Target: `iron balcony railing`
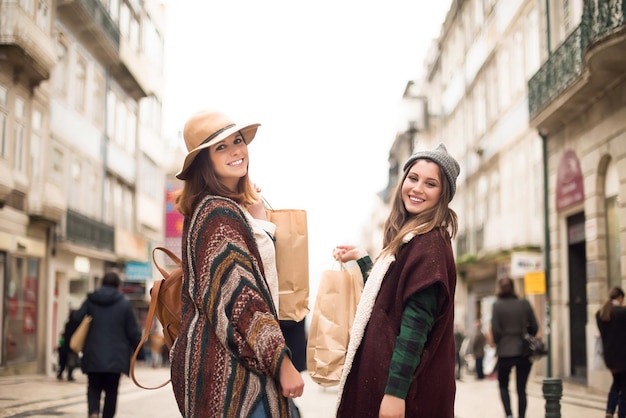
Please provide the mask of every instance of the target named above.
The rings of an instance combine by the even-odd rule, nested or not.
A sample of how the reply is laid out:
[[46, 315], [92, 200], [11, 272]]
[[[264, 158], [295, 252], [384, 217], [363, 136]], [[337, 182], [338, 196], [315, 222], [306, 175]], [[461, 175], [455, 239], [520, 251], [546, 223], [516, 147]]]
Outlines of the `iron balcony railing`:
[[114, 251], [114, 227], [108, 225], [88, 217], [72, 210], [68, 209], [66, 217], [66, 234], [65, 238], [69, 241], [87, 245], [105, 250]]
[[626, 12], [626, 0], [585, 0], [583, 14], [580, 24], [550, 56], [528, 83], [528, 101], [530, 120], [538, 115], [547, 105], [553, 101], [582, 75], [584, 68], [584, 53], [589, 46], [618, 31], [624, 29]]

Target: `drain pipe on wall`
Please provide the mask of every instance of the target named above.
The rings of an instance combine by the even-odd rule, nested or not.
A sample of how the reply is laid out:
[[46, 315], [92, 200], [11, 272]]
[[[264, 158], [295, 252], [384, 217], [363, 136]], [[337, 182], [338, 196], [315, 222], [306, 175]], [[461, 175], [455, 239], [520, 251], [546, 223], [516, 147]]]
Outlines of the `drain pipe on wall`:
[[546, 294], [545, 303], [546, 308], [545, 313], [547, 352], [547, 363], [546, 378], [543, 379], [542, 390], [545, 401], [545, 418], [561, 418], [561, 411], [560, 401], [562, 394], [562, 381], [558, 378], [552, 378], [552, 340], [551, 336], [552, 332], [551, 319], [551, 258], [550, 254], [551, 250], [549, 220], [549, 194], [548, 155], [547, 146], [548, 136], [539, 130], [539, 135], [542, 140], [544, 207], [544, 245]]
[[[549, 188], [547, 135], [539, 129], [538, 133], [542, 140], [543, 158], [544, 208], [544, 244], [546, 295], [546, 330], [547, 348], [548, 352], [547, 357], [547, 365], [546, 378], [543, 379], [542, 390], [545, 402], [545, 418], [561, 418], [561, 407], [560, 402], [562, 395], [563, 388], [561, 379], [557, 378], [552, 378], [552, 340], [551, 336], [552, 332], [551, 321], [551, 261], [550, 254], [551, 248], [550, 239], [549, 216]], [[546, 45], [549, 59], [552, 55], [551, 40], [550, 0], [545, 0], [546, 26]]]

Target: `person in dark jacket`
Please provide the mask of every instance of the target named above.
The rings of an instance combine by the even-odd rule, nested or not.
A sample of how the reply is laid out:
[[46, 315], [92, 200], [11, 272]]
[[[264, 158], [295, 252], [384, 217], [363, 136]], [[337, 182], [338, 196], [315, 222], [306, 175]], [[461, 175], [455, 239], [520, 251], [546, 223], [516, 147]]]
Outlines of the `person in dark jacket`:
[[613, 417], [617, 405], [619, 405], [618, 414], [618, 418], [626, 418], [626, 356], [623, 354], [626, 353], [626, 309], [623, 305], [625, 293], [620, 287], [613, 287], [609, 293], [609, 298], [602, 307], [596, 314], [596, 320], [603, 346], [603, 355], [607, 368], [612, 372], [613, 382], [608, 397], [607, 401], [606, 418]]
[[484, 376], [483, 362], [485, 354], [485, 347], [487, 340], [485, 335], [482, 330], [482, 325], [480, 320], [476, 320], [474, 325], [475, 331], [471, 341], [472, 354], [474, 358], [475, 362], [475, 370], [477, 379], [480, 380], [484, 379], [485, 375]]
[[111, 418], [115, 415], [117, 403], [118, 390], [121, 374], [129, 374], [131, 357], [141, 338], [141, 334], [129, 299], [119, 291], [121, 280], [116, 272], [107, 272], [103, 278], [101, 287], [88, 295], [80, 308], [72, 317], [75, 324], [79, 324], [85, 315], [91, 315], [93, 319], [85, 342], [81, 364], [81, 369], [88, 377], [88, 384], [87, 397], [89, 418], [98, 418], [100, 414], [100, 401], [102, 392], [106, 393], [101, 417], [106, 418]]
[[530, 303], [525, 299], [518, 297], [515, 291], [513, 282], [511, 278], [506, 277], [498, 280], [496, 293], [497, 299], [493, 306], [491, 328], [498, 358], [497, 373], [501, 399], [507, 418], [512, 418], [512, 414], [508, 387], [511, 370], [516, 368], [516, 386], [518, 398], [518, 408], [519, 418], [524, 418], [527, 405], [526, 387], [532, 364], [530, 358], [523, 355], [524, 338], [527, 333], [534, 336], [538, 331], [538, 323]]
[[72, 310], [64, 327], [64, 330], [60, 337], [58, 346], [59, 366], [57, 377], [58, 380], [63, 380], [63, 374], [66, 369], [67, 371], [67, 381], [74, 381], [73, 372], [78, 365], [79, 358], [77, 353], [76, 353], [70, 349], [70, 339], [76, 328], [77, 324], [72, 320], [72, 315], [76, 311]]

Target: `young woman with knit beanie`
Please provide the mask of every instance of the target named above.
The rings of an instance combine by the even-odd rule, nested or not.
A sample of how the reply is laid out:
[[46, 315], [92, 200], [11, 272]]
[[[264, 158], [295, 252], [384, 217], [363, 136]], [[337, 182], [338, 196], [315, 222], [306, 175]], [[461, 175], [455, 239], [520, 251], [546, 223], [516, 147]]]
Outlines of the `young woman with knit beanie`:
[[356, 313], [340, 384], [337, 417], [398, 417], [453, 418], [455, 393], [454, 297], [456, 282], [456, 271], [451, 242], [457, 231], [457, 214], [448, 206], [455, 193], [460, 166], [441, 143], [436, 149], [416, 152], [405, 163], [403, 176], [392, 198], [391, 211], [384, 225], [383, 248], [374, 263], [362, 249], [349, 245], [339, 245], [334, 250], [334, 256], [344, 262], [356, 260], [367, 279]]

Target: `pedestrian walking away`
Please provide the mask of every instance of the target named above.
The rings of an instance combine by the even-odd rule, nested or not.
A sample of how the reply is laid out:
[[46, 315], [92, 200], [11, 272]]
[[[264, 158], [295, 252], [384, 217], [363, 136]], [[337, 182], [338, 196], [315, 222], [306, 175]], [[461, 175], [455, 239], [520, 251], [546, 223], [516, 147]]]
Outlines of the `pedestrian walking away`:
[[482, 330], [482, 324], [480, 320], [476, 320], [474, 326], [474, 333], [471, 340], [471, 345], [472, 353], [475, 363], [475, 367], [476, 379], [481, 380], [485, 378], [484, 369], [485, 345], [487, 344], [487, 340], [485, 335]]
[[600, 310], [596, 312], [596, 322], [601, 336], [603, 351], [603, 356], [606, 366], [611, 372], [613, 381], [607, 397], [606, 418], [612, 418], [617, 410], [618, 414], [618, 418], [626, 418], [626, 307], [623, 306], [625, 293], [620, 287], [613, 287], [609, 293], [609, 297]]
[[[111, 418], [115, 416], [117, 405], [118, 391], [121, 374], [129, 375], [131, 357], [141, 338], [141, 335], [130, 300], [119, 290], [121, 282], [119, 275], [115, 272], [107, 272], [102, 279], [101, 287], [89, 294], [81, 306], [72, 316], [75, 327], [79, 324], [85, 315], [91, 315], [92, 319], [83, 350], [83, 356], [81, 362], [81, 369], [88, 377], [87, 400], [89, 418]], [[104, 392], [104, 403], [101, 410], [101, 398]]]
[[517, 399], [518, 397], [518, 418], [525, 418], [527, 406], [527, 397], [526, 388], [532, 365], [530, 358], [524, 355], [524, 338], [526, 334], [536, 335], [538, 331], [538, 325], [536, 317], [530, 304], [525, 298], [519, 298], [515, 291], [513, 280], [509, 276], [497, 280], [496, 298], [492, 311], [491, 333], [496, 347], [496, 352], [498, 357], [497, 372], [501, 401], [507, 418], [513, 418], [509, 390], [509, 382], [511, 371], [515, 368]]
[[64, 372], [67, 371], [67, 381], [75, 381], [73, 374], [75, 369], [79, 366], [79, 354], [70, 349], [70, 339], [76, 328], [76, 324], [71, 319], [75, 310], [71, 310], [64, 327], [64, 330], [60, 336], [57, 349], [58, 353], [59, 361], [57, 373], [57, 379], [62, 381]]

